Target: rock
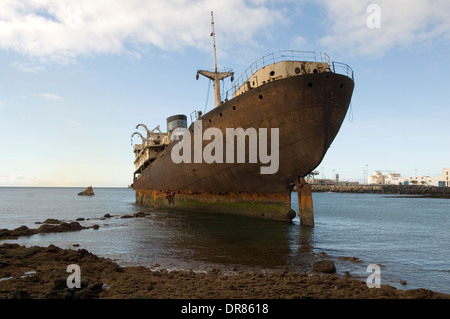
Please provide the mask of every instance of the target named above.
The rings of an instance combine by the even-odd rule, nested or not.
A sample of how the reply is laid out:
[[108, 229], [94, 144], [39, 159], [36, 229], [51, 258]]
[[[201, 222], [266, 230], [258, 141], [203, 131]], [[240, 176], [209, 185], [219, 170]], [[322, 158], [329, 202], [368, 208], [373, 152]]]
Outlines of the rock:
[[76, 221], [83, 221], [86, 219], [84, 218], [80, 218], [82, 217], [78, 218], [77, 217]]
[[0, 229], [0, 238], [7, 237], [9, 237], [11, 233], [12, 232], [8, 229]]
[[48, 224], [44, 224], [39, 227], [39, 228], [35, 230], [35, 233], [52, 233], [56, 232], [56, 233], [60, 232], [64, 232], [77, 231], [84, 229], [85, 228], [79, 224], [81, 223], [76, 222], [72, 222], [68, 223], [64, 222], [62, 222], [58, 225]]
[[95, 194], [93, 190], [92, 186], [87, 187], [84, 191], [83, 191], [79, 193], [78, 192], [78, 196], [95, 196]]
[[92, 285], [87, 288], [90, 292], [94, 294], [98, 294], [103, 291], [103, 284], [102, 282], [98, 282]]
[[57, 253], [61, 251], [62, 249], [52, 244], [51, 244], [46, 248], [46, 252], [47, 251], [51, 253]]
[[12, 292], [8, 295], [8, 299], [32, 299], [32, 298], [28, 292], [21, 290]]
[[47, 219], [42, 223], [47, 224], [60, 224], [60, 221], [57, 219], [50, 218], [48, 219]]
[[400, 283], [401, 284], [405, 286], [407, 285], [407, 281], [405, 280], [401, 280], [399, 281]]
[[319, 257], [324, 258], [328, 257], [326, 256], [328, 255], [324, 252], [320, 252], [319, 255]]
[[131, 215], [123, 215], [119, 218], [133, 218], [133, 216]]
[[135, 217], [145, 217], [147, 214], [144, 212], [138, 212], [133, 215]]
[[314, 263], [312, 269], [314, 272], [329, 273], [335, 273], [336, 271], [336, 269], [333, 261], [327, 260], [322, 260]]
[[28, 228], [27, 226], [21, 226], [17, 228], [12, 230], [5, 229], [1, 229], [0, 232], [0, 238], [8, 239], [9, 238], [16, 238], [22, 236], [29, 236], [33, 234], [33, 230]]
[[75, 292], [73, 299], [94, 299], [98, 298], [98, 294], [92, 293], [91, 291], [84, 289], [83, 290]]
[[59, 277], [55, 279], [53, 283], [53, 289], [51, 290], [55, 291], [62, 290], [68, 288], [67, 285], [67, 278], [65, 277]]
[[44, 296], [44, 299], [69, 299], [73, 296], [72, 295], [67, 289], [62, 289], [64, 290], [54, 290], [48, 293]]
[[346, 261], [351, 261], [353, 263], [359, 263], [363, 262], [356, 257], [352, 257], [342, 256], [344, 257], [339, 257], [339, 260]]
[[111, 218], [112, 216], [108, 213], [103, 216], [106, 218]]

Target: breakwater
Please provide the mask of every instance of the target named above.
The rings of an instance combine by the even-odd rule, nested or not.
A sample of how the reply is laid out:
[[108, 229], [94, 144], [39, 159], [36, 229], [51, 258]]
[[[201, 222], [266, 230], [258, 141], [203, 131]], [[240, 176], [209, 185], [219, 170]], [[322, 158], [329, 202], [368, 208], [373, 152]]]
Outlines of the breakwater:
[[441, 187], [418, 185], [316, 185], [312, 185], [312, 192], [330, 192], [353, 193], [362, 193], [385, 194], [412, 195], [427, 197], [450, 198], [450, 187]]

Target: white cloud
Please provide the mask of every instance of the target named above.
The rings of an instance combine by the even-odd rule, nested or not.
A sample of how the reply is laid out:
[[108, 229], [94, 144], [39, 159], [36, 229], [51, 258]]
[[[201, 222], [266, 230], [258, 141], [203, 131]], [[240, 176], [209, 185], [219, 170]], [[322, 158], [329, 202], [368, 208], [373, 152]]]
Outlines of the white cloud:
[[308, 43], [307, 39], [300, 35], [296, 36], [291, 40], [291, 47], [298, 48], [306, 47], [307, 43]]
[[12, 50], [28, 56], [54, 60], [65, 63], [79, 56], [88, 56], [94, 54], [117, 54], [148, 49], [153, 46], [162, 49], [178, 49], [188, 46], [200, 48], [210, 46], [210, 10], [215, 12], [216, 31], [219, 26], [223, 42], [251, 43], [254, 36], [258, 33], [263, 33], [276, 21], [282, 19], [281, 14], [264, 6], [262, 2], [248, 4], [243, 0], [200, 0], [196, 1], [176, 0], [95, 0], [25, 0], [21, 1], [3, 0], [0, 4], [0, 49]]
[[33, 73], [35, 74], [41, 71], [46, 70], [44, 69], [46, 68], [41, 65], [34, 65], [27, 63], [22, 63], [14, 62], [12, 65], [15, 69], [25, 73]]
[[[339, 49], [360, 54], [379, 56], [394, 47], [405, 47], [416, 44], [422, 44], [439, 38], [448, 40], [450, 31], [450, 21], [448, 17], [450, 10], [450, 0], [416, 0], [412, 1], [396, 0], [366, 0], [362, 1], [346, 0], [321, 0], [321, 4], [325, 7], [329, 20], [329, 25], [326, 26], [328, 34], [320, 39], [321, 44], [333, 49]], [[365, 11], [370, 4], [376, 4], [380, 6], [381, 28], [368, 28], [367, 21], [371, 13]]]
[[38, 96], [45, 99], [50, 100], [62, 100], [64, 99], [60, 96], [56, 94], [48, 93], [40, 93], [42, 94], [37, 94], [37, 96]]

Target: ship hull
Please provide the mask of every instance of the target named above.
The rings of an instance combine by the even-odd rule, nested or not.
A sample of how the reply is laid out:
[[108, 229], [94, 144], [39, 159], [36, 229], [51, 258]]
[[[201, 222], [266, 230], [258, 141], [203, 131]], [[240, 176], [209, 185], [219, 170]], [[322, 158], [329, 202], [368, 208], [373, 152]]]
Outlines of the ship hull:
[[[201, 117], [203, 131], [209, 128], [218, 128], [225, 136], [226, 128], [267, 128], [269, 145], [271, 138], [271, 128], [279, 128], [279, 161], [278, 170], [273, 174], [261, 174], [261, 167], [269, 165], [260, 162], [248, 163], [248, 149], [245, 163], [174, 163], [171, 158], [171, 152], [175, 143], [171, 143], [142, 173], [132, 186], [136, 192], [136, 202], [145, 205], [211, 213], [235, 214], [283, 220], [291, 220], [295, 215], [290, 206], [290, 195], [295, 181], [309, 173], [319, 165], [337, 134], [347, 113], [354, 87], [354, 81], [346, 76], [328, 72], [290, 77], [272, 82], [251, 90], [224, 103]], [[203, 140], [203, 148], [211, 141]], [[194, 131], [193, 124], [188, 130]]]

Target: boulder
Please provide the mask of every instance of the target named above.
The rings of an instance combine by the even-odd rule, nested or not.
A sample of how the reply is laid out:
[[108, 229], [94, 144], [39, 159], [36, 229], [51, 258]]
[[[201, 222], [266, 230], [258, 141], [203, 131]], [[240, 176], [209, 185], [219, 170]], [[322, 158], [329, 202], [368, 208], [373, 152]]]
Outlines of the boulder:
[[314, 263], [312, 269], [314, 272], [329, 273], [335, 273], [336, 271], [336, 269], [333, 261], [329, 260], [322, 260]]

